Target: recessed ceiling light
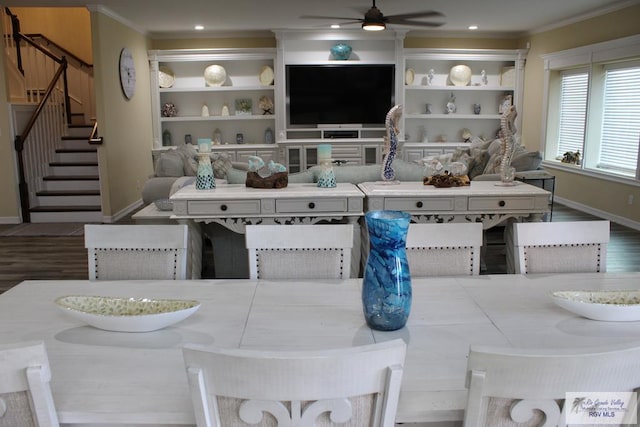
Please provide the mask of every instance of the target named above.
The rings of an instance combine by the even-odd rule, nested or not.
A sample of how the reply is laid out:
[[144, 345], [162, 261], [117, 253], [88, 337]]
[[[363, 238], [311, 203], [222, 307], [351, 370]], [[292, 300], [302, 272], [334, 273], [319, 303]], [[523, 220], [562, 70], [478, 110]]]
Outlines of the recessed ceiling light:
[[339, 29], [340, 27], [340, 25], [338, 24], [332, 24], [330, 27], [333, 29]]
[[478, 26], [476, 25], [471, 25], [467, 28], [470, 30], [477, 30], [478, 28]]
[[202, 25], [196, 25], [195, 24], [194, 29], [199, 31], [204, 29], [204, 26]]

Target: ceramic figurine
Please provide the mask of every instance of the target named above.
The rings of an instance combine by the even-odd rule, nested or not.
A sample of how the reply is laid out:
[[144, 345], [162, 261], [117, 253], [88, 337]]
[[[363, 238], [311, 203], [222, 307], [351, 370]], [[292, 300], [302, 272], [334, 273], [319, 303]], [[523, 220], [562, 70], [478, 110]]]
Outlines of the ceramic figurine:
[[202, 117], [207, 117], [211, 114], [209, 114], [209, 109], [207, 105], [205, 103], [202, 107], [201, 114]]
[[486, 74], [486, 71], [483, 69], [481, 72], [481, 76], [482, 84], [486, 86], [488, 83], [488, 78]]
[[286, 167], [283, 165], [279, 163], [277, 163], [272, 160], [271, 159], [268, 163], [268, 169], [269, 171], [272, 175], [277, 173], [284, 172], [286, 171]]
[[452, 114], [456, 112], [457, 108], [455, 104], [455, 100], [456, 98], [455, 96], [452, 92], [446, 106], [445, 114]]
[[428, 72], [427, 76], [427, 80], [426, 82], [428, 86], [431, 86], [433, 84], [433, 80], [435, 73], [434, 69], [430, 69]]

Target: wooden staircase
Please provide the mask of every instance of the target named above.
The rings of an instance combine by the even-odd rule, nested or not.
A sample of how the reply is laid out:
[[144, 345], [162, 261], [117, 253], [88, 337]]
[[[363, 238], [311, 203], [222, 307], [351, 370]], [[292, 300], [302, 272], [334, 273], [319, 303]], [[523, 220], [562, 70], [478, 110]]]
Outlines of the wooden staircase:
[[32, 223], [55, 222], [96, 222], [101, 223], [103, 219], [101, 201], [97, 148], [89, 144], [88, 140], [92, 129], [92, 125], [68, 125], [68, 136], [63, 136], [59, 148], [56, 149], [55, 160], [48, 164], [48, 173], [42, 179], [40, 190], [36, 192], [36, 202], [30, 209], [30, 217]]

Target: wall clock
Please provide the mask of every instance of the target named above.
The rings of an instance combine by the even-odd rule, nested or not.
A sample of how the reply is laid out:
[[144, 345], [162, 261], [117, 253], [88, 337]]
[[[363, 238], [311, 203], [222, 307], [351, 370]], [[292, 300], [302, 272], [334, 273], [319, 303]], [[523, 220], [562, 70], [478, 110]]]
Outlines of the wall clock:
[[132, 53], [127, 48], [123, 48], [120, 53], [119, 66], [120, 81], [122, 90], [127, 99], [131, 99], [134, 95], [136, 82], [136, 75], [134, 62]]

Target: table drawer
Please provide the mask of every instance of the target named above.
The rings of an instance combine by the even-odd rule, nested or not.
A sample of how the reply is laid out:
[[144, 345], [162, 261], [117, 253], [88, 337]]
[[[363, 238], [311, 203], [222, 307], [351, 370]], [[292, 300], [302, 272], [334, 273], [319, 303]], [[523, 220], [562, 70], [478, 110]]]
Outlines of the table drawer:
[[530, 210], [535, 208], [535, 198], [524, 196], [522, 197], [469, 197], [468, 206], [469, 211], [483, 210], [498, 211]]
[[193, 215], [237, 215], [260, 214], [260, 200], [253, 200], [231, 200], [209, 201], [188, 201], [188, 214]]
[[456, 205], [454, 197], [403, 198], [397, 197], [385, 198], [384, 203], [384, 209], [389, 210], [412, 211], [410, 212], [423, 211], [427, 211], [431, 212], [436, 211], [454, 211]]
[[311, 199], [286, 199], [276, 200], [276, 213], [311, 213], [316, 212], [320, 213], [329, 212], [348, 212], [348, 198], [343, 198]]

